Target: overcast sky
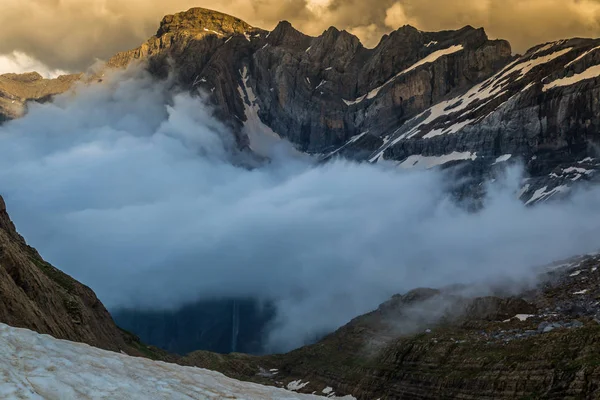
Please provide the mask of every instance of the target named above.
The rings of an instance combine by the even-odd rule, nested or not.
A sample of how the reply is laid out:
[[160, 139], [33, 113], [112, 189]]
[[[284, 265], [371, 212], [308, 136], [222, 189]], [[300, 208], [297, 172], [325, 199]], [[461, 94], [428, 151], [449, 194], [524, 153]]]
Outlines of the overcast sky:
[[[406, 24], [411, 24], [422, 30], [454, 29], [469, 24], [477, 27], [484, 26], [490, 37], [508, 39], [516, 52], [522, 52], [533, 45], [572, 36], [593, 37], [600, 36], [600, 0], [374, 0], [370, 1], [358, 0], [173, 0], [167, 1], [145, 0], [3, 0], [0, 16], [0, 72], [28, 70], [35, 64], [45, 75], [51, 76], [64, 70], [77, 71], [87, 68], [97, 58], [106, 59], [118, 51], [134, 48], [154, 33], [162, 16], [197, 6], [203, 6], [232, 14], [262, 28], [271, 29], [282, 19], [290, 20], [298, 29], [315, 36], [331, 25], [348, 30], [359, 36], [365, 45], [374, 46], [382, 34]], [[31, 59], [41, 62], [42, 66]]]

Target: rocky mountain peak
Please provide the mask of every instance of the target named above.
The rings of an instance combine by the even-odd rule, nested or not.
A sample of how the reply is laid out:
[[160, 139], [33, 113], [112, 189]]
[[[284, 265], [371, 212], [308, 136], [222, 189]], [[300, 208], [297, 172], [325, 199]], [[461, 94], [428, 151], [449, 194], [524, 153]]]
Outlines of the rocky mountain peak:
[[345, 30], [340, 31], [336, 28], [332, 26], [325, 31], [319, 38], [321, 39], [324, 44], [329, 45], [343, 46], [355, 49], [362, 46], [359, 38]]
[[312, 38], [295, 29], [289, 21], [280, 21], [273, 31], [270, 32], [267, 39], [268, 43], [273, 46], [296, 47], [308, 47]]
[[209, 32], [223, 35], [240, 34], [254, 30], [252, 26], [241, 20], [232, 16], [219, 12], [203, 8], [192, 8], [187, 11], [165, 16], [161, 22], [156, 37], [161, 37], [167, 33], [179, 33], [184, 32], [192, 34], [204, 33]]
[[334, 27], [330, 27], [320, 36], [313, 39], [310, 43], [310, 49], [307, 49], [307, 54], [312, 62], [318, 61], [321, 65], [334, 66], [341, 70], [345, 70], [347, 66], [360, 50], [365, 50], [358, 38], [345, 30], [341, 31]]
[[475, 28], [469, 25], [467, 25], [457, 32], [461, 35], [460, 36], [464, 41], [468, 45], [479, 46], [489, 40], [488, 36], [483, 28]]
[[418, 34], [422, 33], [418, 29], [411, 25], [406, 24], [400, 27], [396, 30], [391, 32], [389, 35], [400, 34], [408, 35], [409, 34]]

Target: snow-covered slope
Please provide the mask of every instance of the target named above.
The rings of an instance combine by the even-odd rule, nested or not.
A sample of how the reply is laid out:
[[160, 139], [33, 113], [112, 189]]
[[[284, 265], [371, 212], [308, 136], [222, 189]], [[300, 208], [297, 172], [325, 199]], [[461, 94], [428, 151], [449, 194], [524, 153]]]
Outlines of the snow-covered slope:
[[323, 397], [295, 393], [287, 390], [234, 380], [219, 373], [208, 370], [153, 361], [102, 350], [83, 344], [60, 340], [28, 330], [15, 328], [0, 323], [0, 399], [58, 399], [62, 400], [77, 399], [213, 399], [314, 399]]

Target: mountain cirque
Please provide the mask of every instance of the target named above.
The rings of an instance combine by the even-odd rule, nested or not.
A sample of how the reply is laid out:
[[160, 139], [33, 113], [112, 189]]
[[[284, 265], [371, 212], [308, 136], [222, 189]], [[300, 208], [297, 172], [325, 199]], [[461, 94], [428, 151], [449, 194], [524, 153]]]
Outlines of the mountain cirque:
[[[600, 130], [600, 40], [573, 39], [540, 45], [519, 56], [512, 56], [508, 42], [488, 39], [483, 30], [466, 27], [456, 31], [422, 32], [407, 25], [384, 37], [374, 49], [364, 48], [355, 36], [331, 27], [319, 37], [308, 37], [283, 21], [271, 32], [255, 28], [233, 17], [199, 8], [163, 18], [158, 33], [137, 49], [115, 55], [107, 65], [117, 69], [142, 59], [151, 73], [164, 79], [170, 72], [179, 87], [202, 94], [215, 106], [217, 115], [232, 126], [241, 147], [254, 148], [253, 137], [274, 132], [290, 140], [299, 150], [317, 155], [323, 160], [339, 156], [367, 162], [389, 162], [404, 168], [457, 167], [477, 183], [492, 176], [498, 167], [520, 159], [528, 175], [519, 196], [529, 205], [567, 193], [573, 183], [597, 179], [598, 159], [594, 149]], [[357, 318], [319, 342], [284, 355], [258, 357], [195, 352], [184, 357], [170, 356], [143, 345], [132, 336], [118, 329], [93, 292], [48, 264], [18, 234], [0, 202], [0, 322], [111, 350], [160, 358], [221, 371], [230, 376], [310, 393], [352, 395], [360, 399], [430, 399], [595, 398], [599, 396], [600, 310], [597, 305], [600, 259], [594, 254], [540, 271], [544, 283], [536, 288], [522, 288], [517, 296], [498, 293], [491, 297], [468, 298], [457, 288], [440, 290], [422, 289], [395, 297], [371, 313]], [[80, 76], [43, 80], [38, 74], [0, 75], [0, 119], [20, 117], [28, 100], [41, 101], [67, 90]], [[415, 318], [422, 306], [440, 309], [435, 320]], [[399, 330], [398, 321], [412, 321], [409, 326]]]
[[[488, 77], [510, 59], [510, 45], [504, 41], [489, 41], [483, 31], [467, 27], [458, 31], [434, 33], [422, 33], [411, 27], [404, 27], [383, 38], [375, 49], [365, 49], [355, 36], [332, 27], [316, 38], [307, 36], [296, 30], [287, 22], [282, 22], [271, 32], [251, 27], [235, 18], [201, 9], [193, 10], [164, 18], [156, 35], [138, 49], [118, 54], [107, 63], [112, 67], [122, 67], [136, 59], [148, 59], [150, 71], [164, 77], [172, 64], [178, 81], [183, 87], [200, 89], [216, 104], [220, 114], [240, 130], [242, 121], [248, 118], [246, 107], [251, 102], [263, 123], [295, 144], [303, 151], [321, 153], [340, 145], [366, 128], [382, 132], [403, 122], [408, 114], [419, 112], [440, 100], [450, 91], [466, 89], [475, 81]], [[431, 53], [454, 45], [462, 50], [444, 57], [434, 79], [415, 70], [416, 79], [403, 87], [388, 85], [392, 93], [383, 100], [364, 102], [365, 107], [349, 106], [347, 99], [353, 99], [384, 83], [400, 71], [407, 69]]]

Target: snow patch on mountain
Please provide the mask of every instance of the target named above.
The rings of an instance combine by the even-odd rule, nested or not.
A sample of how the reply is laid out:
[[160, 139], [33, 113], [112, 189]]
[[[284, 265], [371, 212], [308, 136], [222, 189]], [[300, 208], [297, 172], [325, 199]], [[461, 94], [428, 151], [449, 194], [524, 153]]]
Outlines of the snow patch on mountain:
[[307, 386], [310, 382], [302, 382], [302, 380], [296, 380], [291, 382], [287, 384], [287, 389], [291, 391], [297, 391], [302, 389]]
[[353, 143], [354, 143], [360, 139], [368, 133], [368, 131], [365, 131], [358, 135], [356, 135], [349, 139], [344, 145], [329, 153], [324, 156], [323, 158], [328, 158], [334, 155]]
[[574, 48], [570, 47], [546, 55], [528, 59], [524, 61], [509, 65], [505, 70], [501, 71], [500, 77], [506, 77], [510, 76], [514, 73], [518, 73], [520, 75], [514, 80], [517, 81], [521, 79], [530, 71], [539, 66], [554, 60], [570, 52]]
[[[0, 398], [81, 400], [86, 399], [117, 399], [138, 400], [161, 399], [279, 399], [318, 399], [322, 396], [301, 394], [278, 388], [234, 380], [218, 372], [192, 367], [188, 367], [129, 356], [92, 347], [88, 345], [60, 340], [28, 330], [0, 324]], [[350, 395], [345, 400], [353, 399]]]
[[576, 58], [572, 61], [566, 64], [565, 67], [568, 67], [574, 64], [580, 60], [584, 58], [588, 55], [600, 49], [600, 46], [597, 46], [585, 52]]
[[473, 160], [477, 159], [477, 154], [469, 152], [452, 152], [452, 153], [440, 156], [432, 156], [412, 155], [400, 163], [398, 167], [405, 168], [417, 168], [426, 169], [445, 164], [452, 161]]
[[434, 62], [440, 58], [463, 50], [464, 49], [463, 45], [454, 45], [448, 48], [435, 51], [414, 64], [410, 67], [399, 73], [396, 77], [407, 73], [423, 65]]
[[260, 109], [257, 103], [256, 95], [248, 82], [249, 78], [247, 67], [244, 67], [242, 71], [239, 71], [242, 78], [242, 82], [243, 86], [238, 87], [238, 91], [244, 105], [244, 111], [246, 118], [244, 124], [243, 131], [247, 136], [249, 140], [251, 149], [262, 156], [268, 156], [269, 150], [275, 145], [282, 142], [282, 138], [268, 126], [262, 122], [259, 116]]
[[348, 106], [356, 104], [361, 102], [365, 99], [371, 99], [377, 96], [382, 89], [399, 77], [418, 68], [423, 65], [435, 62], [437, 60], [442, 57], [464, 50], [463, 45], [454, 45], [444, 49], [435, 51], [404, 70], [398, 73], [380, 86], [373, 89], [366, 94], [354, 100], [343, 100]]
[[500, 156], [496, 158], [495, 163], [494, 161], [493, 165], [505, 162], [509, 160], [512, 156], [511, 154], [507, 154]]
[[555, 187], [549, 190], [547, 185], [535, 191], [531, 198], [526, 202], [526, 205], [530, 205], [550, 199], [553, 196], [559, 193], [564, 193], [570, 190], [569, 186], [563, 185]]
[[439, 135], [456, 133], [466, 126], [474, 122], [474, 119], [469, 119], [464, 121], [456, 123], [447, 127], [436, 129], [431, 131], [422, 138], [426, 138], [425, 139], [434, 137]]
[[545, 85], [542, 90], [545, 92], [554, 88], [558, 87], [569, 86], [575, 84], [584, 80], [595, 78], [600, 76], [600, 65], [597, 65], [590, 67], [578, 74], [574, 74], [573, 76], [561, 78], [554, 81]]
[[[472, 117], [470, 115], [506, 93], [506, 86], [522, 79], [531, 71], [537, 67], [549, 62], [570, 52], [574, 48], [570, 47], [545, 55], [535, 55], [550, 49], [558, 43], [549, 44], [546, 48], [541, 48], [531, 54], [527, 54], [510, 64], [490, 78], [474, 86], [464, 94], [438, 103], [410, 120], [393, 134], [398, 136], [381, 147], [370, 157], [370, 163], [380, 159], [386, 149], [406, 139], [410, 139], [421, 135], [426, 140], [440, 135], [457, 133], [465, 127], [481, 119]], [[529, 82], [520, 92], [524, 92], [533, 86], [534, 82]], [[451, 115], [451, 121], [440, 123], [436, 122]], [[496, 109], [509, 100], [509, 98], [497, 105]], [[447, 122], [452, 125], [444, 126]], [[458, 120], [462, 122], [453, 122]]]
[[363, 101], [366, 97], [368, 95], [364, 95], [354, 100], [348, 100], [342, 99], [344, 103], [348, 106], [354, 105], [359, 103]]

